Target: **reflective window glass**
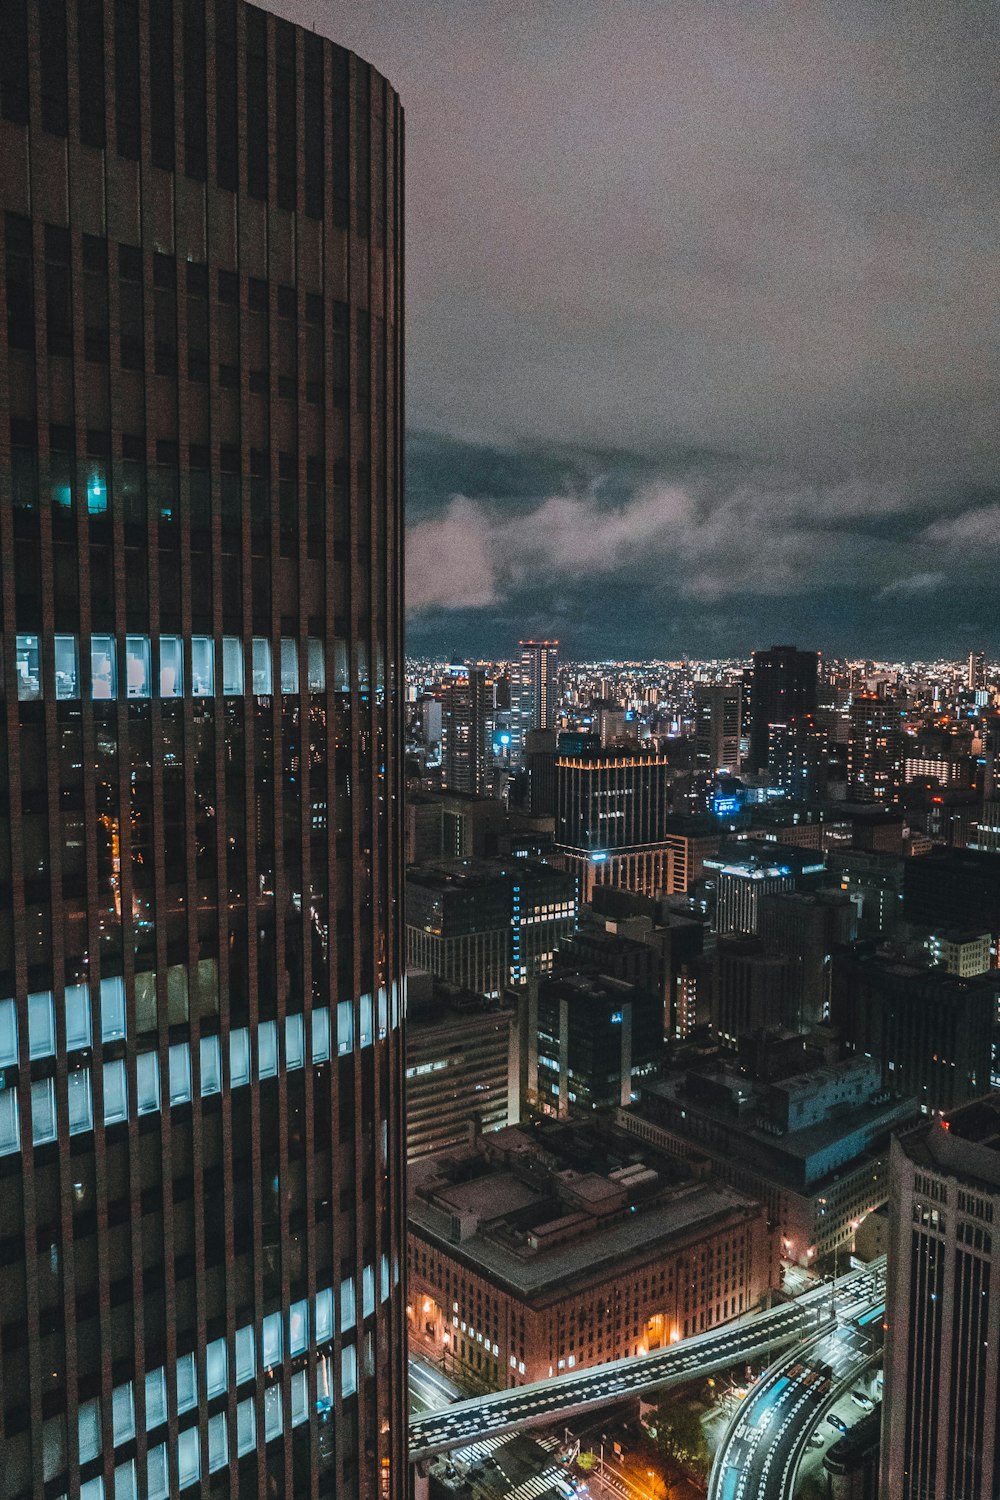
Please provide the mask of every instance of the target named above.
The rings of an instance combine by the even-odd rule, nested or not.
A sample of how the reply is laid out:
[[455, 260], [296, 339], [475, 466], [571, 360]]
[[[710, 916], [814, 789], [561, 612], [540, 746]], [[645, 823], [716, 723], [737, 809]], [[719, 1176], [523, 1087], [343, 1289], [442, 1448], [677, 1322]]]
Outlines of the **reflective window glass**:
[[161, 1444], [149, 1451], [147, 1457], [147, 1500], [169, 1500], [169, 1476], [167, 1448], [165, 1444]]
[[237, 1453], [241, 1457], [255, 1448], [255, 1407], [253, 1398], [249, 1398], [237, 1404]]
[[225, 1391], [227, 1387], [227, 1350], [225, 1338], [220, 1338], [209, 1343], [206, 1349], [206, 1394], [210, 1398]]
[[18, 634], [15, 638], [15, 669], [17, 681], [17, 693], [19, 701], [32, 701], [41, 698], [41, 668], [40, 641], [38, 635]]
[[55, 690], [57, 699], [72, 700], [80, 698], [78, 643], [75, 635], [55, 635], [54, 640], [54, 670]]
[[0, 1066], [17, 1064], [18, 1059], [17, 1013], [14, 1000], [10, 998], [0, 1000]]
[[170, 1098], [171, 1105], [177, 1105], [191, 1100], [191, 1065], [189, 1044], [184, 1042], [170, 1046], [168, 1055]]
[[83, 1068], [70, 1071], [67, 1076], [69, 1131], [71, 1135], [83, 1133], [93, 1129], [93, 1107], [90, 1068]]
[[304, 1063], [304, 1019], [302, 1015], [291, 1015], [285, 1018], [285, 1052], [286, 1068], [291, 1069], [301, 1068]]
[[227, 696], [238, 696], [244, 693], [244, 666], [242, 641], [236, 637], [223, 637], [222, 667], [223, 671], [223, 693]]
[[116, 679], [116, 654], [114, 637], [109, 635], [92, 635], [91, 640], [91, 691], [93, 700], [105, 700], [115, 698], [117, 690]]
[[275, 1021], [269, 1021], [260, 1024], [258, 1035], [258, 1061], [259, 1077], [262, 1079], [275, 1076], [278, 1070], [277, 1034], [277, 1026]]
[[334, 690], [339, 693], [346, 693], [350, 691], [350, 680], [348, 650], [347, 641], [337, 638], [334, 642]]
[[283, 1425], [281, 1397], [281, 1385], [266, 1386], [264, 1393], [264, 1417], [265, 1441], [269, 1441], [281, 1433]]
[[112, 1396], [113, 1439], [116, 1446], [130, 1440], [135, 1434], [136, 1429], [133, 1385], [131, 1381], [115, 1387]]
[[178, 1358], [176, 1367], [177, 1412], [182, 1413], [197, 1405], [197, 1370], [195, 1356], [192, 1352]]
[[138, 1500], [138, 1495], [135, 1460], [131, 1459], [115, 1467], [114, 1475], [114, 1500]]
[[0, 1090], [0, 1156], [15, 1153], [19, 1148], [20, 1142], [17, 1091], [16, 1087], [8, 1087]]
[[355, 1345], [349, 1344], [343, 1346], [341, 1360], [341, 1381], [342, 1397], [346, 1399], [357, 1392], [357, 1359]]
[[160, 697], [165, 698], [178, 698], [183, 696], [184, 686], [183, 655], [183, 642], [180, 636], [160, 636]]
[[127, 1117], [127, 1079], [124, 1059], [104, 1063], [103, 1073], [104, 1093], [104, 1121], [106, 1125], [124, 1121]]
[[218, 1036], [201, 1037], [200, 1049], [201, 1093], [205, 1096], [219, 1093], [221, 1089], [221, 1051], [220, 1040]]
[[40, 992], [28, 996], [29, 1054], [32, 1059], [53, 1055], [55, 1051], [55, 1016], [53, 998], [50, 992]]
[[101, 1430], [100, 1401], [96, 1398], [80, 1404], [78, 1414], [78, 1430], [81, 1464], [88, 1462], [99, 1454], [101, 1447]]
[[167, 1405], [165, 1369], [161, 1367], [148, 1373], [145, 1378], [145, 1398], [147, 1430], [151, 1430], [167, 1420]]
[[296, 639], [282, 638], [280, 642], [280, 659], [281, 693], [294, 693], [298, 691], [298, 656]]
[[230, 1080], [233, 1087], [249, 1084], [250, 1079], [250, 1053], [248, 1032], [246, 1028], [238, 1028], [230, 1031]]
[[308, 1301], [303, 1299], [292, 1304], [289, 1310], [289, 1354], [293, 1356], [303, 1352], [308, 1345], [309, 1327], [309, 1310]]
[[31, 1086], [32, 1136], [34, 1145], [39, 1145], [56, 1139], [56, 1120], [55, 1085], [53, 1077], [35, 1081]]
[[375, 1289], [374, 1266], [366, 1265], [363, 1269], [362, 1281], [363, 1293], [363, 1316], [368, 1318], [375, 1310]]
[[237, 1330], [235, 1339], [236, 1351], [236, 1379], [238, 1383], [253, 1376], [256, 1366], [256, 1357], [254, 1331], [253, 1327], [249, 1325]]
[[351, 1001], [339, 1001], [337, 1008], [338, 1038], [338, 1053], [342, 1055], [351, 1051], [354, 1044], [354, 1027], [353, 1006]]
[[228, 1464], [228, 1438], [227, 1419], [225, 1413], [220, 1413], [208, 1420], [208, 1466], [210, 1472], [214, 1472]]
[[320, 1343], [333, 1337], [333, 1298], [332, 1289], [326, 1288], [317, 1292], [315, 1301], [316, 1305], [316, 1340]]
[[353, 1278], [344, 1278], [341, 1283], [340, 1292], [340, 1326], [342, 1332], [354, 1328], [356, 1321], [356, 1296]]
[[105, 1490], [103, 1478], [99, 1475], [81, 1484], [80, 1494], [81, 1500], [105, 1500]]
[[262, 1356], [262, 1364], [266, 1369], [281, 1362], [283, 1356], [282, 1345], [282, 1318], [280, 1313], [276, 1312], [263, 1318], [261, 1344]]
[[200, 1456], [199, 1431], [196, 1426], [178, 1434], [177, 1448], [178, 1482], [182, 1488], [194, 1483], [200, 1476]]
[[196, 696], [214, 696], [214, 643], [211, 637], [201, 636], [193, 636], [192, 641], [192, 693]]
[[84, 984], [66, 986], [65, 995], [65, 1011], [67, 1042], [67, 1049], [72, 1050], [91, 1047], [91, 1013], [89, 987]]
[[141, 1115], [157, 1112], [160, 1107], [159, 1060], [156, 1052], [151, 1051], [137, 1054], [137, 1113]]
[[257, 695], [268, 695], [272, 693], [272, 665], [270, 640], [256, 636], [252, 641], [252, 692]]
[[312, 1010], [312, 1061], [316, 1063], [328, 1060], [330, 1056], [330, 1035], [329, 1010], [325, 1007]]
[[307, 641], [307, 661], [308, 691], [313, 692], [322, 692], [325, 688], [325, 661], [322, 639], [311, 637]]
[[308, 1420], [308, 1372], [304, 1369], [294, 1373], [291, 1378], [291, 1401], [292, 1425], [296, 1426]]
[[126, 1029], [124, 980], [120, 977], [109, 977], [101, 980], [100, 992], [101, 1006], [101, 1026], [102, 1040], [106, 1042], [119, 1039], [125, 1036]]
[[128, 635], [126, 639], [126, 694], [127, 698], [147, 699], [151, 696], [152, 684], [151, 651], [150, 637], [141, 635]]
[[371, 994], [362, 994], [360, 1001], [360, 1046], [370, 1045], [373, 1040], [373, 1003]]

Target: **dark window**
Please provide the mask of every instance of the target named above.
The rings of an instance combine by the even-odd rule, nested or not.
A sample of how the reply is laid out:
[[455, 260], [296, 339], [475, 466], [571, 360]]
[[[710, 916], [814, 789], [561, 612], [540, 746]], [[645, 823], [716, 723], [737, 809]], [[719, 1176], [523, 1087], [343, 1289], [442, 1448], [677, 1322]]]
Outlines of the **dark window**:
[[72, 306], [69, 231], [48, 224], [45, 228], [45, 262], [47, 346], [49, 355], [70, 355], [72, 351]]
[[266, 200], [268, 193], [268, 101], [267, 78], [267, 22], [265, 13], [255, 7], [247, 7], [246, 12], [246, 86], [247, 106], [245, 126], [247, 157], [247, 186], [251, 196]]
[[65, 0], [39, 0], [41, 99], [42, 126], [45, 131], [64, 136], [68, 134], [67, 53], [67, 40]]
[[115, 70], [116, 142], [118, 153], [126, 158], [138, 160], [140, 144], [140, 86], [138, 0], [115, 0]]
[[79, 89], [80, 138], [84, 145], [103, 149], [106, 141], [105, 116], [106, 101], [105, 80], [104, 11], [102, 0], [78, 0], [78, 34], [77, 38], [79, 77], [86, 84]]
[[13, 348], [29, 349], [34, 347], [35, 334], [32, 261], [32, 234], [30, 220], [8, 213], [5, 218], [6, 280], [6, 297], [9, 345]]
[[216, 170], [219, 187], [235, 192], [238, 184], [237, 75], [235, 29], [235, 0], [216, 0], [215, 13], [216, 157]]
[[239, 305], [239, 280], [236, 273], [220, 269], [218, 273], [218, 298], [221, 303], [232, 305]]
[[109, 355], [107, 260], [107, 242], [101, 237], [84, 235], [82, 241], [83, 261], [85, 345], [85, 358], [91, 362], [107, 363]]
[[304, 72], [305, 76], [304, 119], [304, 203], [306, 215], [317, 219], [322, 218], [323, 210], [325, 166], [325, 132], [323, 74], [323, 43], [315, 33], [306, 33], [304, 37]]
[[124, 369], [141, 370], [144, 366], [144, 336], [142, 270], [142, 253], [137, 247], [119, 245], [119, 292], [120, 348], [121, 365]]
[[5, 119], [21, 124], [27, 124], [29, 116], [27, 18], [25, 0], [4, 0], [0, 7], [0, 112]]
[[183, 24], [185, 172], [188, 177], [201, 181], [207, 177], [207, 135], [205, 7], [201, 0], [184, 0]]
[[348, 113], [349, 69], [347, 52], [335, 46], [332, 51], [332, 75], [331, 146], [333, 213], [333, 223], [339, 227], [347, 227], [349, 219], [349, 134]]
[[156, 0], [149, 10], [150, 113], [151, 153], [154, 165], [169, 171], [173, 170], [175, 162], [174, 138], [175, 134], [173, 37], [173, 0]]
[[276, 84], [276, 168], [278, 205], [293, 212], [296, 207], [297, 168], [296, 64], [294, 28], [283, 19], [275, 22]]

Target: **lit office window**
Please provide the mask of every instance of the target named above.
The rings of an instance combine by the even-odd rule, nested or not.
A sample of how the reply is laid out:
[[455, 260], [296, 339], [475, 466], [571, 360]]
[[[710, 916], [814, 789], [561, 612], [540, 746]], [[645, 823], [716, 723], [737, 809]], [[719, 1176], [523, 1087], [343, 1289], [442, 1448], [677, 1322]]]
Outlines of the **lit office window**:
[[298, 689], [298, 656], [296, 640], [289, 638], [281, 638], [280, 643], [280, 661], [281, 693], [296, 693]]
[[225, 1391], [227, 1387], [227, 1351], [225, 1338], [219, 1338], [208, 1344], [206, 1351], [206, 1395], [210, 1398]]
[[87, 1132], [93, 1129], [93, 1108], [90, 1068], [81, 1068], [70, 1071], [67, 1076], [69, 1133], [73, 1135]]
[[167, 1420], [166, 1370], [161, 1367], [145, 1375], [145, 1398], [147, 1430], [151, 1430]]
[[197, 1372], [195, 1356], [192, 1352], [177, 1359], [176, 1372], [177, 1413], [183, 1413], [197, 1405]]
[[14, 999], [7, 998], [0, 1001], [0, 1066], [15, 1065], [18, 1060], [17, 1014]]
[[136, 1429], [133, 1385], [131, 1381], [115, 1387], [112, 1396], [113, 1440], [115, 1447], [128, 1441], [135, 1436]]
[[194, 696], [214, 696], [214, 644], [211, 637], [201, 636], [193, 636], [192, 641], [192, 692]]
[[272, 677], [272, 659], [270, 642], [267, 638], [253, 637], [252, 642], [252, 690], [255, 695], [269, 695], [273, 692]]
[[72, 635], [55, 635], [54, 640], [54, 674], [56, 698], [62, 700], [70, 700], [79, 699], [80, 695], [78, 646], [76, 637]]
[[225, 1467], [228, 1462], [228, 1431], [226, 1414], [222, 1412], [209, 1419], [208, 1426], [208, 1467], [210, 1472], [214, 1472], [221, 1468]]
[[283, 1426], [283, 1417], [281, 1399], [281, 1385], [272, 1385], [265, 1388], [264, 1395], [264, 1428], [265, 1442], [281, 1434]]
[[189, 1044], [179, 1043], [169, 1047], [168, 1058], [170, 1100], [172, 1106], [191, 1101], [191, 1065]]
[[123, 1038], [126, 1032], [124, 980], [120, 977], [109, 977], [101, 980], [101, 1025], [102, 1041], [107, 1042]]
[[235, 1338], [236, 1354], [236, 1378], [237, 1384], [253, 1376], [256, 1366], [256, 1353], [254, 1331], [253, 1326], [247, 1326], [237, 1329]]
[[329, 1010], [324, 1007], [312, 1011], [312, 1061], [316, 1063], [328, 1060], [330, 1056], [330, 1023]]
[[141, 1115], [158, 1112], [160, 1107], [159, 1062], [157, 1052], [138, 1053], [137, 1060], [137, 1113]]
[[264, 1368], [269, 1368], [281, 1362], [283, 1356], [282, 1341], [282, 1317], [280, 1313], [276, 1312], [264, 1317], [262, 1326], [261, 1351], [262, 1364]]
[[103, 1070], [104, 1096], [104, 1123], [108, 1125], [127, 1120], [127, 1079], [124, 1059], [104, 1063]]
[[221, 1049], [219, 1037], [214, 1035], [200, 1038], [201, 1095], [206, 1096], [219, 1093], [221, 1089]]
[[285, 1060], [287, 1069], [296, 1069], [302, 1067], [304, 1063], [304, 1019], [301, 1014], [286, 1016], [285, 1027]]
[[273, 1021], [268, 1021], [260, 1024], [258, 1034], [258, 1075], [260, 1079], [276, 1076], [278, 1069], [277, 1024]]
[[232, 1087], [248, 1084], [250, 1080], [250, 1053], [248, 1032], [246, 1028], [238, 1028], [230, 1031], [230, 1079]]
[[57, 1135], [56, 1122], [55, 1083], [53, 1078], [45, 1078], [31, 1084], [31, 1104], [33, 1145], [39, 1145], [55, 1140]]
[[125, 644], [126, 658], [126, 696], [130, 699], [150, 699], [152, 688], [151, 645], [149, 636], [137, 635], [127, 635]]
[[178, 1482], [181, 1488], [193, 1484], [200, 1477], [200, 1457], [199, 1428], [193, 1427], [178, 1434], [177, 1448]]
[[67, 1046], [68, 1050], [77, 1050], [91, 1047], [91, 1013], [89, 987], [85, 984], [78, 984], [65, 987], [65, 1011]]
[[242, 641], [236, 637], [223, 637], [222, 649], [223, 692], [225, 696], [241, 696], [244, 691], [244, 662]]
[[320, 1343], [333, 1338], [333, 1298], [332, 1289], [327, 1288], [317, 1292], [315, 1302], [316, 1340]]
[[91, 639], [91, 692], [93, 700], [107, 700], [115, 698], [117, 689], [115, 638], [109, 635], [93, 635]]
[[348, 693], [350, 689], [350, 680], [348, 650], [347, 641], [337, 638], [334, 642], [334, 690], [339, 693]]
[[38, 635], [18, 634], [15, 638], [15, 669], [17, 681], [17, 694], [19, 701], [33, 701], [41, 698], [41, 666], [40, 641]]
[[307, 680], [309, 692], [322, 692], [325, 688], [325, 660], [322, 639], [310, 637], [307, 641]]
[[354, 1043], [354, 1031], [353, 1006], [351, 1001], [339, 1001], [337, 1008], [338, 1042], [338, 1052], [341, 1056], [351, 1051]]
[[7, 1087], [0, 1091], [0, 1156], [12, 1154], [18, 1151], [20, 1146], [19, 1123], [17, 1091], [16, 1087]]
[[353, 1344], [343, 1345], [341, 1359], [341, 1381], [342, 1397], [345, 1399], [355, 1394], [357, 1390], [357, 1358], [356, 1349]]
[[255, 1446], [255, 1406], [253, 1398], [249, 1398], [237, 1404], [237, 1450], [238, 1456], [242, 1456], [253, 1450]]
[[169, 1470], [167, 1445], [161, 1444], [147, 1453], [147, 1500], [169, 1500]]
[[30, 1059], [35, 1059], [53, 1055], [55, 1051], [55, 1016], [53, 998], [50, 992], [39, 992], [28, 996], [29, 1050]]
[[88, 1462], [99, 1454], [101, 1447], [101, 1427], [100, 1402], [96, 1398], [80, 1404], [78, 1414], [78, 1433], [81, 1464]]
[[103, 462], [90, 458], [86, 464], [86, 492], [88, 513], [92, 516], [105, 514], [108, 509], [108, 495], [107, 466]]
[[341, 1281], [340, 1292], [340, 1323], [341, 1333], [355, 1327], [356, 1319], [356, 1298], [355, 1285], [352, 1278], [345, 1278]]
[[138, 1500], [138, 1494], [135, 1459], [131, 1459], [115, 1467], [114, 1474], [114, 1500]]
[[289, 1355], [293, 1356], [302, 1353], [308, 1347], [309, 1327], [309, 1310], [308, 1301], [303, 1299], [292, 1304], [289, 1310]]
[[291, 1389], [291, 1418], [293, 1427], [299, 1425], [308, 1419], [308, 1372], [304, 1369], [293, 1373], [290, 1383]]
[[183, 642], [181, 636], [160, 636], [160, 696], [165, 699], [182, 697], [184, 689], [183, 652]]

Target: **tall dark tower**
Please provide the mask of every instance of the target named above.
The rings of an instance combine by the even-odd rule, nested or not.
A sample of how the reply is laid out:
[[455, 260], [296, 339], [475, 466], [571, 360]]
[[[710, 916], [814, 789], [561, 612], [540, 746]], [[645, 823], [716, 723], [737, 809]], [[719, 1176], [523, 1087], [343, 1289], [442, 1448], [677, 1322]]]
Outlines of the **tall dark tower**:
[[402, 114], [394, 91], [367, 64], [321, 37], [238, 0], [5, 0], [0, 9], [0, 143], [5, 321], [0, 332], [0, 1482], [5, 1500], [166, 1500], [169, 1496], [396, 1497], [404, 1494], [406, 1414], [403, 1298], [401, 808]]
[[818, 658], [817, 652], [803, 652], [792, 646], [772, 646], [771, 650], [754, 652], [751, 697], [750, 766], [760, 771], [767, 766], [770, 726], [778, 724], [787, 725], [792, 717], [815, 711], [816, 705]]

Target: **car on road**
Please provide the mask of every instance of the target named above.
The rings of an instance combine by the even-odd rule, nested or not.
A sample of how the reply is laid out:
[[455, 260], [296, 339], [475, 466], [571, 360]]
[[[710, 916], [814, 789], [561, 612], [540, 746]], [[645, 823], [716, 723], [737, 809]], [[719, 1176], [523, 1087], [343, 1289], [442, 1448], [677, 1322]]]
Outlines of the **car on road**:
[[837, 1413], [831, 1412], [827, 1417], [827, 1422], [838, 1430], [842, 1434], [846, 1434], [848, 1430], [847, 1424]]
[[874, 1402], [868, 1395], [859, 1390], [852, 1390], [850, 1394], [853, 1402], [862, 1410], [869, 1413], [874, 1409]]

